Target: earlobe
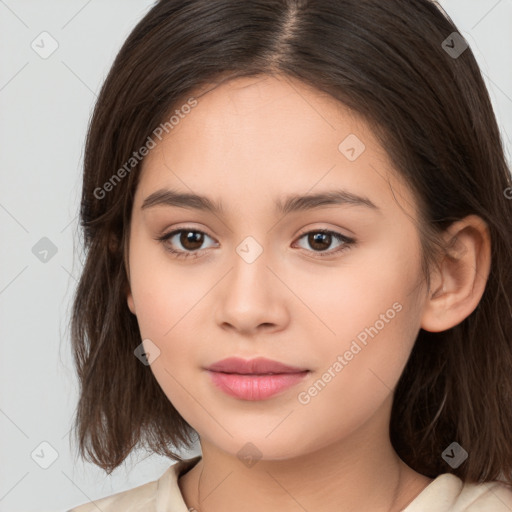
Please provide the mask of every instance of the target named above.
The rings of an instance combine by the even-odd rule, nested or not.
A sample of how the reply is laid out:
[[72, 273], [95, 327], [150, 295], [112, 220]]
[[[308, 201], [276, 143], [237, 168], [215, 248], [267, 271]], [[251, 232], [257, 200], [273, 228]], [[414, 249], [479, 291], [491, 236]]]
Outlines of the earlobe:
[[475, 310], [484, 292], [490, 270], [491, 260], [491, 242], [488, 227], [484, 220], [475, 215], [470, 215], [450, 226], [445, 233], [445, 241], [447, 245], [447, 254], [440, 263], [440, 267], [433, 281], [435, 285], [426, 301], [420, 327], [429, 332], [439, 332], [447, 330], [459, 324]]
[[126, 283], [126, 288], [125, 286], [126, 291], [127, 303], [129, 310], [130, 308], [131, 313], [135, 315], [136, 313], [133, 297], [129, 283]]
[[125, 281], [125, 293], [127, 300], [127, 304], [132, 314], [136, 315], [136, 311], [132, 293], [131, 288], [130, 268], [129, 264], [128, 253], [128, 248], [129, 238], [126, 238], [125, 241], [124, 246], [123, 261], [126, 274]]
[[127, 297], [127, 303], [131, 313], [135, 315], [135, 306], [133, 300], [132, 294], [130, 292]]

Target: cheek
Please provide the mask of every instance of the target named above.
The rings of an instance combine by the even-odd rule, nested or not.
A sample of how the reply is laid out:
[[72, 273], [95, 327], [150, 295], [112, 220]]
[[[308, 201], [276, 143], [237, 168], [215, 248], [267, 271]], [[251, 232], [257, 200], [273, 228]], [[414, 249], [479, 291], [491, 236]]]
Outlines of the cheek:
[[[414, 284], [420, 281], [420, 261], [414, 258], [414, 248], [410, 248], [409, 258], [400, 255], [389, 241], [388, 245], [384, 244], [362, 249], [356, 254], [350, 255], [336, 267], [321, 269], [313, 274], [310, 267], [296, 268], [287, 270], [283, 268], [280, 273], [285, 276], [285, 281], [293, 284], [293, 291], [306, 308], [302, 307], [303, 315], [294, 319], [322, 336], [329, 343], [322, 345], [340, 352], [346, 344], [348, 349], [351, 341], [357, 337], [362, 343], [373, 338], [388, 339], [389, 343], [399, 343], [400, 339], [411, 339], [411, 328], [404, 332], [404, 325], [415, 319], [415, 306], [420, 288]], [[301, 306], [297, 305], [297, 313]]]
[[151, 239], [146, 240], [137, 232], [130, 247], [130, 265], [131, 289], [136, 309], [136, 315], [142, 337], [152, 339], [158, 344], [166, 344], [169, 339], [179, 337], [186, 326], [194, 325], [194, 317], [197, 307], [213, 285], [215, 276], [207, 275], [197, 267], [181, 265], [172, 259], [161, 246]]
[[[383, 246], [381, 250], [376, 251], [354, 264], [341, 267], [327, 276], [316, 276], [314, 280], [304, 274], [296, 282], [305, 284], [296, 289], [300, 297], [316, 315], [308, 314], [301, 323], [309, 340], [319, 340], [313, 347], [321, 382], [317, 386], [325, 396], [317, 402], [328, 403], [330, 399], [343, 403], [343, 407], [358, 409], [366, 400], [380, 400], [394, 388], [406, 364], [419, 330], [420, 309], [418, 305], [418, 297], [421, 290], [414, 284], [420, 282], [420, 260], [413, 257], [415, 248], [410, 248], [409, 257], [400, 256], [397, 252]], [[311, 345], [302, 347], [312, 354]]]
[[406, 364], [417, 334], [416, 324], [412, 319], [416, 314], [414, 306], [410, 303], [404, 290], [397, 290], [394, 294], [380, 294], [383, 302], [374, 297], [352, 297], [353, 301], [346, 301], [346, 309], [332, 310], [331, 325], [337, 333], [336, 337], [324, 335], [315, 346], [315, 351], [322, 362], [309, 382], [297, 389], [294, 417], [296, 422], [310, 425], [316, 434], [314, 438], [299, 436], [295, 442], [300, 444], [303, 450], [312, 449], [322, 440], [322, 444], [327, 445], [339, 438], [348, 436], [357, 431], [386, 404], [390, 406], [393, 392]]
[[[300, 404], [315, 403], [319, 413], [330, 403], [337, 403], [345, 411], [353, 411], [370, 412], [392, 391], [401, 375], [412, 349], [418, 330], [414, 320], [416, 313], [415, 308], [400, 295], [392, 295], [389, 301], [370, 303], [366, 301], [359, 303], [354, 299], [350, 308], [338, 312], [338, 316], [332, 316], [331, 325], [336, 332], [336, 336], [325, 334], [320, 338], [317, 333], [314, 352], [316, 363], [314, 378], [306, 386], [302, 386], [303, 395], [297, 397]], [[399, 300], [392, 301], [398, 296]]]

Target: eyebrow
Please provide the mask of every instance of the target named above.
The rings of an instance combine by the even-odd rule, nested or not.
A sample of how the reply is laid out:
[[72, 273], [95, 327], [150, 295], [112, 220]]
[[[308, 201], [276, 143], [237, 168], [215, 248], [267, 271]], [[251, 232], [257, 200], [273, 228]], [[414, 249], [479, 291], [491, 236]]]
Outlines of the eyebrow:
[[[275, 208], [277, 213], [284, 214], [306, 211], [327, 206], [356, 206], [368, 208], [377, 212], [381, 211], [379, 207], [372, 202], [369, 198], [360, 196], [342, 189], [338, 189], [319, 193], [302, 195], [298, 194], [293, 194], [286, 197], [284, 201], [280, 200], [275, 200]], [[222, 215], [224, 211], [222, 203], [211, 199], [205, 196], [191, 193], [185, 193], [170, 189], [160, 189], [146, 197], [141, 207], [142, 210], [152, 208], [158, 206], [168, 206], [199, 210], [216, 214]]]

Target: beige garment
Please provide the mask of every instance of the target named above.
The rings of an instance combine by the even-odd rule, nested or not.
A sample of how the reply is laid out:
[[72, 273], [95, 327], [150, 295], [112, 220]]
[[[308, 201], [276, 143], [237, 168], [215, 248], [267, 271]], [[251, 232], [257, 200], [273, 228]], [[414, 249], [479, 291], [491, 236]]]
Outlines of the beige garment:
[[[402, 512], [512, 512], [512, 490], [503, 484], [496, 482], [484, 484], [465, 484], [453, 474], [445, 473], [434, 479]], [[187, 508], [178, 485], [179, 476], [189, 470], [200, 460], [201, 456], [197, 456], [171, 465], [158, 480], [152, 481], [126, 491], [121, 492], [76, 507], [67, 512], [188, 512]]]

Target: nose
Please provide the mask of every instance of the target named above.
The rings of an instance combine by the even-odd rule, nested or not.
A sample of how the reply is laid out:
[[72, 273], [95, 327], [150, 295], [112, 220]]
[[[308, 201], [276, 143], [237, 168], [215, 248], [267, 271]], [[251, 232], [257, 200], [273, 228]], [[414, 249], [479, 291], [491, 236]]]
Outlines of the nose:
[[214, 304], [214, 320], [221, 328], [234, 330], [247, 335], [253, 335], [261, 331], [270, 332], [284, 329], [289, 322], [289, 308], [290, 292], [270, 266], [271, 262], [267, 252], [253, 239], [247, 239], [237, 247], [232, 259], [232, 266], [219, 285]]

